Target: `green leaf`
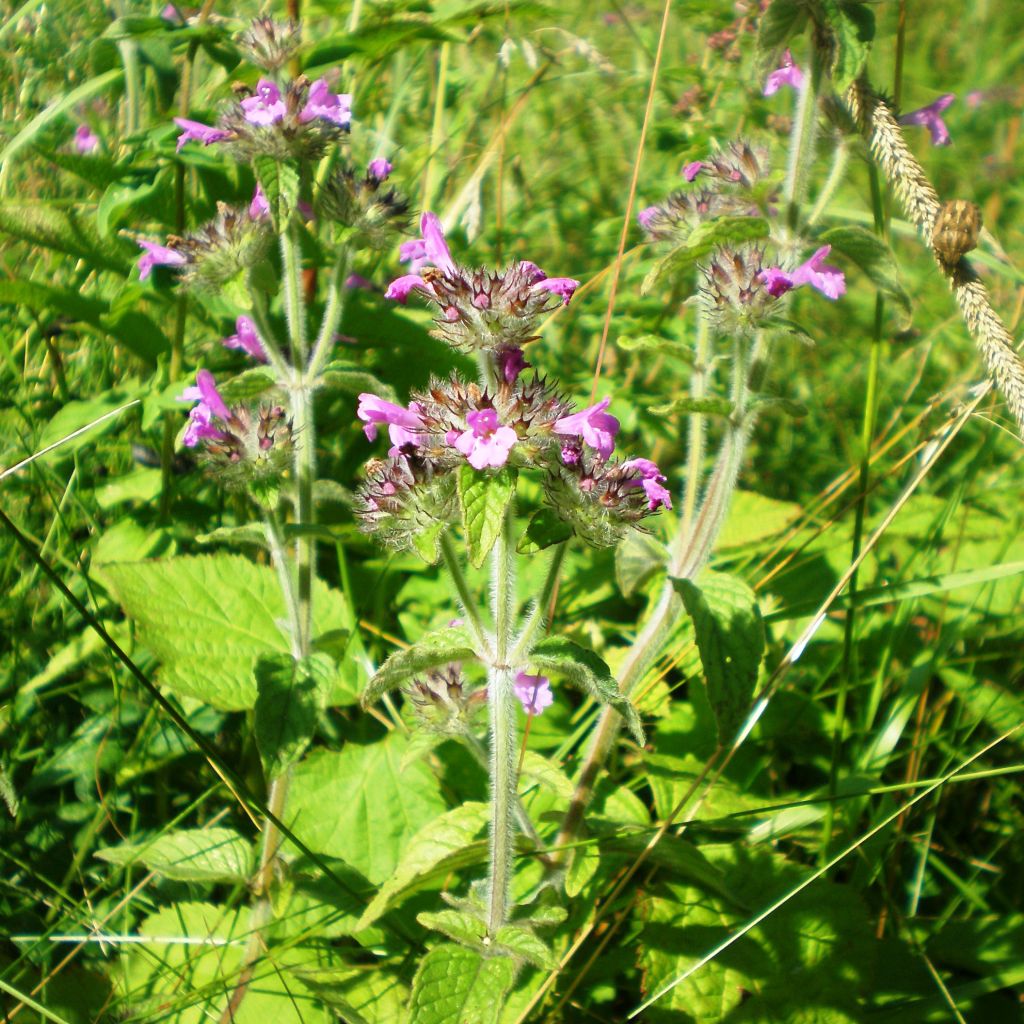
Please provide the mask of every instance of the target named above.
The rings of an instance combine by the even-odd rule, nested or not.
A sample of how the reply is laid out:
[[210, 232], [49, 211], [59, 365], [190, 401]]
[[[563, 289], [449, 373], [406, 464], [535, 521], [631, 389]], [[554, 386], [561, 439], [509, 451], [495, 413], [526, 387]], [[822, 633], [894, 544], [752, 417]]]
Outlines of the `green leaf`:
[[[55, 413], [43, 429], [36, 443], [38, 451], [63, 440], [82, 428], [92, 427], [76, 437], [68, 439], [51, 458], [65, 456], [83, 446], [95, 444], [98, 437], [115, 428], [132, 405], [133, 390], [137, 387], [137, 382], [126, 382], [134, 384], [134, 389], [115, 388], [88, 399], [72, 401], [65, 404]], [[100, 422], [96, 421], [118, 409], [123, 409], [121, 415], [113, 415]]]
[[621, 692], [607, 665], [596, 653], [562, 637], [549, 637], [540, 641], [530, 652], [529, 662], [542, 670], [556, 673], [600, 702], [611, 706], [619, 712], [637, 743], [641, 746], [645, 743], [643, 729], [636, 711], [631, 703]]
[[569, 539], [573, 535], [572, 527], [567, 523], [551, 508], [543, 508], [532, 516], [523, 535], [517, 544], [516, 551], [521, 554], [533, 554], [553, 545]]
[[453, 940], [478, 952], [483, 952], [486, 948], [487, 927], [485, 922], [479, 917], [463, 910], [453, 909], [444, 909], [436, 912], [422, 912], [417, 915], [417, 921], [424, 927], [440, 933]]
[[415, 534], [412, 541], [414, 549], [421, 559], [429, 565], [437, 564], [441, 556], [441, 542], [444, 531], [448, 528], [446, 523], [436, 523]]
[[674, 578], [673, 583], [693, 621], [710, 704], [715, 715], [719, 738], [723, 743], [731, 740], [745, 719], [756, 685], [758, 672], [765, 645], [764, 626], [754, 593], [742, 580], [723, 574], [704, 572], [699, 587], [689, 580]]
[[[253, 708], [258, 697], [254, 669], [260, 657], [290, 653], [290, 644], [285, 635], [287, 616], [277, 576], [269, 566], [257, 566], [240, 555], [220, 554], [105, 565], [99, 573], [102, 582], [109, 588], [138, 626], [139, 640], [163, 663], [158, 680], [170, 689], [227, 711]], [[346, 618], [343, 596], [318, 581], [314, 585], [314, 634], [322, 633]]]
[[281, 654], [259, 659], [254, 670], [258, 693], [254, 711], [254, 729], [256, 743], [268, 780], [276, 779], [302, 756], [311, 741], [320, 712], [326, 704], [326, 695], [336, 672], [333, 660], [325, 654], [316, 654], [299, 661], [288, 655]]
[[489, 821], [489, 809], [487, 804], [469, 801], [429, 822], [412, 837], [392, 875], [380, 888], [360, 919], [358, 929], [366, 928], [399, 901], [435, 879], [440, 882], [453, 871], [477, 861], [486, 855], [482, 843], [475, 849], [469, 849]]
[[287, 816], [297, 837], [314, 851], [341, 859], [378, 886], [391, 877], [413, 837], [424, 826], [446, 810], [437, 779], [423, 762], [401, 763], [409, 740], [395, 731], [382, 740], [364, 746], [349, 741], [340, 752], [316, 750], [293, 768]]
[[656, 575], [665, 571], [669, 560], [669, 553], [664, 545], [649, 535], [635, 531], [631, 531], [617, 547], [615, 553], [615, 565], [616, 581], [624, 597], [629, 597]]
[[690, 414], [696, 414], [726, 417], [732, 414], [734, 406], [728, 399], [716, 397], [698, 398], [684, 396], [667, 403], [651, 407], [650, 412], [659, 416]]
[[252, 162], [258, 180], [267, 198], [276, 231], [280, 231], [280, 219], [282, 215], [286, 218], [297, 208], [300, 185], [298, 171], [289, 161], [282, 161], [270, 156], [256, 156]]
[[241, 404], [253, 401], [277, 385], [273, 376], [265, 370], [258, 368], [250, 368], [217, 386], [226, 404]]
[[40, 203], [35, 204], [6, 202], [0, 205], [0, 230], [33, 245], [61, 252], [86, 261], [90, 266], [128, 276], [132, 263], [132, 247], [120, 238], [103, 239], [92, 224], [81, 218], [73, 208], [47, 206]]
[[484, 958], [479, 953], [451, 944], [443, 944], [430, 951], [422, 960], [413, 983], [408, 1024], [495, 1024], [516, 975], [513, 960], [500, 957]]
[[906, 330], [912, 321], [912, 309], [910, 297], [901, 284], [900, 273], [890, 246], [880, 237], [862, 226], [843, 226], [828, 230], [820, 237], [820, 241], [831, 245], [835, 251], [844, 255], [859, 267], [867, 276], [879, 291], [895, 304], [902, 315], [897, 330]]
[[252, 870], [252, 844], [234, 829], [220, 828], [207, 828], [175, 831], [156, 837], [152, 842], [139, 844], [123, 844], [96, 850], [96, 857], [118, 865], [142, 863], [150, 870], [168, 879], [200, 883], [237, 882], [247, 880]]
[[875, 30], [874, 15], [865, 4], [851, 0], [819, 0], [835, 40], [835, 56], [831, 72], [836, 91], [842, 95], [862, 72], [871, 48]]
[[685, 355], [689, 353], [682, 342], [651, 334], [645, 334], [636, 336], [624, 335], [616, 339], [616, 345], [624, 351], [659, 352], [673, 352]]
[[641, 288], [642, 293], [646, 295], [669, 280], [676, 279], [695, 263], [708, 255], [716, 248], [725, 244], [737, 244], [767, 237], [769, 228], [767, 220], [761, 217], [728, 216], [701, 223], [691, 233], [685, 243], [675, 248], [655, 264], [645, 278]]
[[367, 707], [389, 690], [397, 686], [413, 675], [450, 662], [468, 660], [477, 656], [467, 631], [462, 626], [449, 626], [426, 634], [410, 647], [393, 653], [376, 672], [369, 682], [361, 700], [362, 706]]
[[807, 21], [807, 10], [801, 0], [773, 0], [767, 9], [760, 17], [757, 44], [757, 52], [762, 65], [781, 47], [787, 44], [789, 40], [801, 32]]
[[494, 544], [503, 526], [505, 512], [515, 493], [517, 471], [507, 466], [495, 473], [477, 470], [467, 464], [460, 468], [458, 479], [458, 490], [470, 561], [473, 566], [480, 568]]
[[[571, 859], [566, 872], [565, 883], [565, 893], [572, 900], [581, 893], [597, 872], [600, 866], [600, 851], [596, 841], [590, 840], [585, 842], [572, 851]], [[585, 840], [585, 835], [581, 831], [580, 838]]]
[[514, 922], [499, 929], [494, 937], [493, 945], [499, 949], [509, 951], [515, 956], [542, 970], [555, 970], [558, 966], [558, 960], [547, 945], [527, 927]]
[[752, 491], [739, 489], [735, 492], [726, 521], [717, 543], [718, 548], [733, 548], [755, 543], [780, 534], [803, 515], [803, 507], [796, 502], [784, 502]]
[[99, 324], [101, 316], [109, 310], [106, 302], [85, 296], [78, 291], [70, 291], [35, 282], [15, 278], [0, 280], [0, 304], [26, 307], [40, 314], [59, 313], [72, 319]]

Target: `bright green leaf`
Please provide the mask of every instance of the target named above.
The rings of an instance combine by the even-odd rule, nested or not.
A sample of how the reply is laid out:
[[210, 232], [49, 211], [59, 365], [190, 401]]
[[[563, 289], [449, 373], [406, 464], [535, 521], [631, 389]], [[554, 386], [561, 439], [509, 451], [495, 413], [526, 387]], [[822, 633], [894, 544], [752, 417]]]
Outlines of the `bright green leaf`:
[[476, 952], [453, 944], [443, 944], [431, 950], [422, 960], [413, 985], [408, 1024], [495, 1024], [515, 976], [515, 966], [512, 960], [504, 957], [485, 958]]
[[449, 626], [426, 634], [410, 647], [393, 653], [377, 671], [371, 679], [361, 699], [363, 706], [368, 706], [389, 690], [399, 685], [414, 674], [452, 662], [468, 660], [476, 656], [472, 642], [467, 631], [462, 626]]
[[238, 882], [247, 880], [252, 870], [252, 843], [233, 829], [212, 827], [201, 829], [180, 830], [157, 836], [152, 842], [140, 844], [126, 844], [99, 849], [95, 855], [103, 860], [120, 865], [139, 863], [167, 879], [201, 883]]
[[476, 470], [468, 464], [460, 468], [458, 478], [458, 490], [470, 560], [473, 566], [481, 567], [503, 527], [505, 512], [515, 493], [517, 474], [514, 469], [506, 467], [495, 473]]

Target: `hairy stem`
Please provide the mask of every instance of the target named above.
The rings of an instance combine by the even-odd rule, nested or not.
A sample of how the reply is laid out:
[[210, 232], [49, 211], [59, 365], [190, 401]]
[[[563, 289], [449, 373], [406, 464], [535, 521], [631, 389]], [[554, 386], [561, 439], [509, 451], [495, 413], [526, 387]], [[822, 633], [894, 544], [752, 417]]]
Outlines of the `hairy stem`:
[[442, 533], [441, 544], [442, 558], [449, 576], [455, 588], [461, 608], [468, 621], [478, 648], [478, 652], [482, 658], [490, 658], [493, 653], [492, 646], [481, 619], [480, 614], [463, 572], [458, 553], [449, 532]]
[[540, 593], [533, 605], [528, 618], [515, 641], [509, 660], [511, 666], [515, 667], [527, 656], [537, 632], [546, 628], [550, 603], [560, 576], [568, 546], [567, 541], [554, 546], [546, 577]]
[[284, 304], [292, 353], [292, 363], [297, 367], [305, 365], [308, 353], [304, 304], [301, 283], [301, 262], [297, 230], [292, 213], [284, 208], [284, 204], [281, 200], [278, 205], [278, 215], [281, 226], [279, 239], [282, 257]]
[[351, 260], [351, 246], [343, 245], [340, 250], [328, 283], [327, 301], [322, 322], [307, 369], [307, 377], [313, 382], [322, 371], [333, 346], [334, 337], [342, 318], [346, 296], [345, 284]]

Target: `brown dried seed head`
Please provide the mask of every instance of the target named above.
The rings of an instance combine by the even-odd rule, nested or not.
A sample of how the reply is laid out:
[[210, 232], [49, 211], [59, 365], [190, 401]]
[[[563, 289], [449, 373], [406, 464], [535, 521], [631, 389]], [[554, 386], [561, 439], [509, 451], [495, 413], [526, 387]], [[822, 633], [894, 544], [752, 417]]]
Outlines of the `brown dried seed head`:
[[968, 201], [958, 199], [949, 201], [943, 204], [936, 218], [932, 232], [931, 241], [933, 249], [940, 260], [947, 265], [954, 265], [969, 251], [977, 246], [981, 225], [981, 214], [978, 205]]

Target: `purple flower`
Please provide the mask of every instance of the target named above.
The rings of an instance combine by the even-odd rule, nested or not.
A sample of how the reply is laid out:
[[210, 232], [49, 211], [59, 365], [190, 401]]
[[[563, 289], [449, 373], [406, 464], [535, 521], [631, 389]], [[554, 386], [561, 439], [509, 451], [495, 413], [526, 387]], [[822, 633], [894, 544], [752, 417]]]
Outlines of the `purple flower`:
[[368, 166], [368, 174], [379, 182], [385, 181], [391, 173], [393, 166], [386, 158], [378, 157], [370, 162]]
[[82, 154], [87, 154], [92, 153], [99, 149], [100, 145], [100, 139], [92, 131], [88, 125], [84, 124], [80, 124], [76, 129], [74, 136], [74, 145], [78, 152]]
[[182, 401], [196, 401], [197, 405], [190, 411], [189, 423], [183, 436], [183, 443], [188, 447], [195, 447], [201, 439], [217, 439], [226, 436], [211, 423], [214, 417], [226, 422], [231, 418], [231, 413], [217, 390], [213, 375], [206, 369], [197, 372], [196, 386], [186, 388], [177, 400]]
[[614, 448], [614, 441], [620, 426], [619, 421], [613, 416], [605, 412], [610, 403], [611, 398], [606, 398], [591, 407], [557, 420], [552, 427], [554, 433], [562, 435], [579, 436], [589, 445], [596, 450], [602, 459], [607, 459]]
[[248, 209], [249, 217], [253, 220], [259, 220], [270, 215], [271, 211], [268, 199], [261, 185], [257, 183]]
[[243, 314], [236, 319], [236, 333], [224, 339], [223, 343], [226, 348], [242, 350], [251, 357], [263, 363], [267, 362], [267, 356], [253, 320]]
[[777, 92], [782, 86], [787, 85], [798, 91], [803, 88], [805, 81], [804, 75], [800, 68], [794, 63], [790, 50], [788, 49], [783, 53], [783, 65], [770, 73], [766, 81], [763, 91], [763, 96], [770, 96]]
[[171, 22], [179, 22], [184, 20], [174, 3], [167, 3], [161, 11], [160, 14], [161, 19]]
[[988, 99], [988, 94], [983, 90], [973, 90], [964, 97], [969, 108], [973, 110]]
[[548, 291], [562, 297], [562, 305], [567, 305], [580, 284], [578, 280], [567, 278], [545, 278], [536, 283], [533, 287], [533, 291]]
[[518, 435], [512, 428], [500, 425], [495, 410], [488, 408], [466, 414], [467, 430], [457, 435], [451, 444], [466, 456], [471, 466], [477, 469], [492, 467], [497, 468], [503, 466], [507, 461], [509, 452], [518, 439]]
[[942, 111], [949, 107], [955, 99], [955, 94], [948, 93], [941, 96], [931, 104], [899, 117], [899, 124], [904, 125], [915, 125], [927, 127], [930, 132], [932, 144], [938, 146], [948, 145], [951, 141], [948, 129], [940, 115]]
[[640, 211], [637, 216], [637, 220], [640, 226], [645, 230], [649, 230], [652, 222], [659, 212], [659, 207], [656, 205], [651, 205]]
[[531, 365], [525, 360], [522, 349], [518, 347], [500, 349], [497, 355], [497, 360], [500, 376], [508, 384], [513, 384], [522, 371]]
[[319, 118], [327, 120], [342, 127], [348, 127], [351, 119], [351, 102], [352, 98], [350, 94], [333, 94], [330, 90], [326, 78], [317, 79], [310, 87], [307, 102], [299, 114], [299, 121], [303, 123]]
[[363, 430], [368, 440], [373, 441], [377, 435], [377, 425], [383, 423], [389, 424], [389, 436], [393, 446], [388, 454], [399, 454], [399, 450], [404, 444], [417, 443], [418, 435], [413, 432], [423, 428], [424, 424], [418, 414], [418, 407], [413, 402], [408, 409], [385, 400], [371, 393], [360, 393], [357, 417], [365, 423]]
[[650, 511], [654, 511], [661, 507], [672, 509], [670, 492], [662, 484], [667, 480], [656, 464], [650, 460], [643, 458], [636, 458], [622, 462], [622, 468], [628, 470], [635, 470], [641, 474], [641, 478], [635, 482], [635, 486], [642, 486], [648, 499], [648, 507]]
[[140, 280], [146, 280], [151, 274], [154, 267], [159, 265], [172, 266], [180, 266], [186, 263], [185, 256], [174, 250], [157, 243], [139, 239], [136, 243], [146, 251], [139, 259], [137, 263], [140, 272], [139, 276]]
[[278, 86], [272, 81], [268, 79], [259, 79], [255, 95], [246, 98], [241, 101], [241, 106], [245, 119], [252, 124], [263, 126], [269, 126], [282, 120], [286, 113], [286, 105], [281, 96]]
[[180, 151], [188, 141], [199, 141], [205, 146], [221, 141], [229, 136], [230, 132], [195, 121], [184, 118], [174, 117], [174, 123], [183, 130], [177, 140], [176, 151]]
[[394, 300], [403, 304], [407, 302], [411, 290], [418, 289], [425, 292], [429, 295], [433, 295], [433, 291], [420, 275], [410, 274], [401, 277], [391, 282], [385, 293], [385, 298]]
[[515, 696], [521, 703], [525, 712], [529, 715], [539, 715], [548, 707], [552, 705], [554, 700], [548, 678], [542, 675], [531, 675], [520, 671], [516, 676], [513, 689]]
[[376, 290], [373, 282], [367, 278], [357, 273], [352, 273], [345, 279], [345, 288], [371, 291]]
[[699, 161], [694, 161], [687, 164], [683, 169], [682, 174], [687, 182], [692, 182], [704, 168], [703, 162]]
[[790, 290], [805, 284], [809, 284], [830, 299], [836, 299], [845, 293], [846, 289], [845, 277], [842, 271], [832, 266], [824, 265], [823, 260], [830, 254], [831, 246], [827, 245], [818, 249], [813, 256], [791, 272], [786, 272], [777, 267], [768, 267], [757, 276], [764, 283], [766, 291], [774, 297], [778, 297]]

